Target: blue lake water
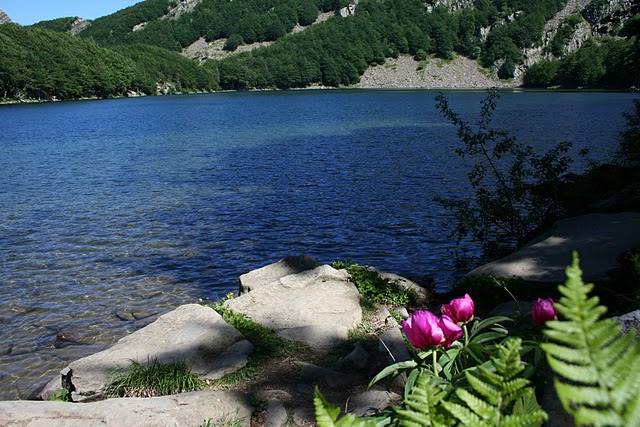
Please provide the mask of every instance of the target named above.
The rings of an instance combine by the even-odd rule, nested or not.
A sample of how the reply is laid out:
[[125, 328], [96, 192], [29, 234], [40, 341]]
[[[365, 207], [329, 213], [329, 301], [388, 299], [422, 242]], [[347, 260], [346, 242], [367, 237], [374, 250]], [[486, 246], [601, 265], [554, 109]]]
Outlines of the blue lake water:
[[[238, 275], [289, 255], [308, 254], [323, 262], [349, 260], [402, 274], [433, 276], [439, 289], [448, 287], [454, 270], [451, 250], [455, 247], [442, 223], [449, 214], [431, 200], [437, 195], [453, 196], [466, 194], [465, 164], [453, 154], [455, 131], [434, 107], [434, 91], [366, 91], [362, 90], [234, 93], [0, 106], [0, 378], [0, 398], [26, 398], [70, 361], [101, 349], [174, 307], [206, 297], [215, 300], [236, 289]], [[505, 92], [495, 115], [495, 125], [512, 130], [520, 140], [541, 149], [563, 140], [573, 141], [576, 149], [590, 147], [593, 158], [606, 159], [612, 154], [624, 122], [622, 112], [631, 110], [634, 94], [604, 93]], [[452, 106], [464, 116], [474, 117], [484, 92], [447, 92]], [[81, 336], [82, 344], [57, 348], [56, 337], [61, 330]], [[122, 320], [118, 313], [145, 309], [152, 316], [139, 320]]]

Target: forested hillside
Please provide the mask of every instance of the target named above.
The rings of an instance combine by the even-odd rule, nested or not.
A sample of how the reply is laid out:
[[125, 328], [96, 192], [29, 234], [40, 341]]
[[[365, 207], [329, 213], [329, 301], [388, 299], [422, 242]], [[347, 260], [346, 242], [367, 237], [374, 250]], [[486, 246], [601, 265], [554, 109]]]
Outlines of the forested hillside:
[[[130, 93], [147, 94], [232, 89], [292, 88], [319, 85], [335, 87], [354, 85], [369, 66], [384, 63], [386, 58], [409, 54], [419, 62], [434, 57], [446, 59], [461, 55], [474, 59], [497, 78], [512, 79], [524, 73], [524, 84], [530, 86], [601, 87], [623, 89], [640, 85], [640, 49], [638, 41], [638, 3], [627, 0], [593, 0], [586, 6], [551, 26], [568, 0], [427, 0], [362, 0], [355, 6], [342, 0], [147, 0], [91, 23], [73, 18], [62, 18], [25, 27], [10, 24], [0, 25], [0, 97], [11, 99], [35, 99], [125, 96]], [[199, 64], [180, 55], [195, 42], [209, 44], [222, 43], [229, 56]], [[238, 47], [260, 42], [268, 45], [241, 53], [233, 53]], [[336, 12], [330, 19], [313, 25], [320, 12]]]

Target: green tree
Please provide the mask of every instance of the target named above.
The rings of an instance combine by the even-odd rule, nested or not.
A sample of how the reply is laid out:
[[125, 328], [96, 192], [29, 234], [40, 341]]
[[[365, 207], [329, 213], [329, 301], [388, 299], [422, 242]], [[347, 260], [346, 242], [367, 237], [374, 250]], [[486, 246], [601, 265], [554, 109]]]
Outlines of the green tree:
[[223, 49], [227, 51], [235, 51], [240, 45], [244, 44], [244, 40], [241, 35], [234, 33], [229, 36], [224, 45]]

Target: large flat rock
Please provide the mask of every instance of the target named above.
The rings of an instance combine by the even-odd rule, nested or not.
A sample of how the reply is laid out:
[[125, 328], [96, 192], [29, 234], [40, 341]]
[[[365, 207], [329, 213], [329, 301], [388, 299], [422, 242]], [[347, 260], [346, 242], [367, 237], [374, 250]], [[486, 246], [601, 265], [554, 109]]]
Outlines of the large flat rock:
[[[189, 303], [160, 317], [153, 323], [121, 339], [109, 349], [100, 352], [71, 363], [63, 372], [73, 371], [72, 382], [76, 389], [72, 399], [79, 401], [103, 397], [104, 390], [111, 381], [113, 372], [119, 368], [127, 367], [133, 359], [143, 364], [155, 359], [163, 363], [186, 362], [192, 372], [211, 379], [218, 378], [247, 364], [247, 355], [253, 348], [236, 329], [225, 322], [220, 315], [211, 308]], [[61, 381], [59, 377], [54, 379], [45, 387], [41, 397], [46, 400], [51, 393], [61, 389]]]
[[489, 275], [509, 277], [516, 276], [528, 282], [536, 282], [548, 284], [564, 283], [566, 279], [565, 268], [572, 263], [572, 251], [578, 251], [584, 280], [588, 282], [607, 282], [609, 279], [608, 272], [620, 266], [616, 258], [626, 250], [640, 246], [640, 213], [634, 212], [613, 214], [604, 214], [596, 213], [562, 220], [555, 223], [551, 231], [527, 245], [517, 252], [473, 270], [469, 275]]
[[239, 279], [240, 285], [239, 293], [242, 294], [256, 289], [262, 285], [268, 284], [288, 275], [296, 274], [319, 267], [319, 263], [313, 258], [309, 256], [302, 255], [300, 256], [292, 256], [286, 257], [275, 263], [251, 271], [245, 274], [241, 275]]
[[348, 273], [344, 270], [337, 270], [328, 265], [324, 265], [298, 274], [291, 274], [257, 288], [237, 298], [226, 301], [225, 304], [234, 310], [245, 314], [257, 323], [273, 329], [283, 338], [305, 343], [317, 349], [328, 349], [347, 339], [349, 330], [357, 326], [362, 320], [362, 315], [357, 288], [350, 282]]
[[[201, 391], [171, 396], [148, 398], [111, 399], [90, 403], [74, 403], [31, 401], [8, 401], [0, 402], [0, 427], [12, 427], [16, 426], [27, 427], [77, 427], [110, 426], [117, 427], [198, 426], [211, 419], [211, 425], [237, 425], [249, 427], [253, 409], [246, 395], [240, 392], [224, 391]], [[236, 424], [229, 422], [234, 419], [242, 422]]]

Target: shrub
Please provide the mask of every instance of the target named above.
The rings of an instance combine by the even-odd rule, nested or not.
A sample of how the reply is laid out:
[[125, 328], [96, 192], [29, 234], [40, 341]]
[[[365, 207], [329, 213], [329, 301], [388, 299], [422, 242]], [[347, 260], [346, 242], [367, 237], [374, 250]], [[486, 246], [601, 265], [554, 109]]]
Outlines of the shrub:
[[626, 121], [626, 128], [621, 132], [620, 137], [621, 138], [617, 154], [623, 164], [636, 165], [640, 163], [640, 99], [634, 99], [634, 105], [635, 111], [631, 113], [625, 113], [624, 117]]
[[[455, 220], [455, 225], [451, 234], [459, 243], [468, 238], [480, 243], [487, 258], [500, 257], [521, 247], [544, 228], [562, 215], [563, 211], [558, 195], [558, 189], [573, 160], [568, 154], [572, 144], [561, 142], [543, 154], [536, 153], [532, 147], [521, 144], [505, 131], [492, 128], [491, 121], [499, 96], [497, 89], [492, 89], [481, 103], [480, 117], [475, 126], [461, 118], [450, 106], [446, 97], [442, 93], [436, 97], [437, 107], [452, 124], [457, 127], [457, 135], [462, 145], [454, 150], [458, 156], [469, 160], [472, 164], [468, 177], [472, 192], [470, 197], [463, 199], [448, 199], [439, 196], [434, 200], [453, 212]], [[580, 155], [587, 154], [581, 150]]]

